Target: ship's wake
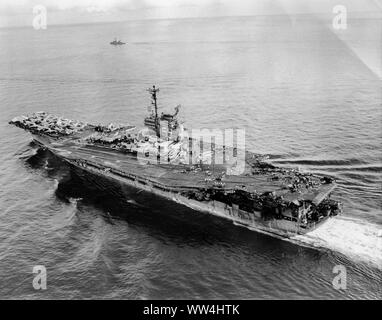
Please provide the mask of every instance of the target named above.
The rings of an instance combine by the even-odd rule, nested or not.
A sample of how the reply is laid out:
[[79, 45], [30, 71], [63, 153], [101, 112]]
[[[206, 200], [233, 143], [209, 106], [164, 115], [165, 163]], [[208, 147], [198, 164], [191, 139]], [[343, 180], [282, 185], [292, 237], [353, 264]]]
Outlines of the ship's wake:
[[315, 230], [304, 235], [299, 235], [290, 239], [291, 241], [318, 248], [327, 249], [338, 252], [345, 255], [354, 261], [361, 261], [374, 266], [382, 270], [382, 226], [355, 219], [339, 216], [329, 220]]

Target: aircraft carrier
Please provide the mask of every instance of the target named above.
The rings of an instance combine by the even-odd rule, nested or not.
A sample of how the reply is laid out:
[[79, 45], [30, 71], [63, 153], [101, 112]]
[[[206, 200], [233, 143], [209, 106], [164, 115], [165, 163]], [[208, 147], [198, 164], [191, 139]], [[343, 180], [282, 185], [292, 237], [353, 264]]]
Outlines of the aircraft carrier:
[[37, 143], [77, 170], [82, 170], [94, 176], [100, 176], [129, 189], [156, 195], [164, 201], [230, 220], [235, 224], [278, 237], [289, 237], [299, 234], [304, 234], [316, 228], [327, 220], [341, 212], [341, 204], [329, 197], [336, 185], [332, 178], [303, 172], [299, 170], [274, 166], [263, 156], [246, 151], [233, 142], [227, 143], [225, 134], [222, 143], [213, 138], [206, 141], [193, 137], [190, 130], [186, 130], [178, 118], [179, 105], [174, 114], [158, 114], [157, 95], [159, 90], [154, 86], [148, 90], [151, 96], [150, 114], [144, 119], [144, 126], [139, 129], [131, 125], [116, 124], [102, 125], [70, 120], [43, 112], [37, 112], [28, 116], [19, 116], [8, 122], [30, 132]]

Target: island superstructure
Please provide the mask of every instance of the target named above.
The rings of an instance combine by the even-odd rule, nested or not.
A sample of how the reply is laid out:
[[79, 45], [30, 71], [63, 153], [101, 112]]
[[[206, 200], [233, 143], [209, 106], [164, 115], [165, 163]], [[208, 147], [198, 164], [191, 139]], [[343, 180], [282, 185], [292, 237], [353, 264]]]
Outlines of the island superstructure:
[[[341, 212], [341, 203], [329, 198], [336, 185], [332, 178], [319, 176], [293, 169], [273, 166], [264, 156], [239, 149], [235, 144], [220, 145], [213, 140], [202, 143], [202, 147], [194, 148], [199, 140], [191, 136], [192, 130], [185, 130], [178, 116], [180, 106], [176, 106], [174, 114], [158, 114], [157, 96], [159, 89], [154, 86], [148, 90], [151, 96], [150, 114], [145, 118], [143, 128], [121, 124], [97, 125], [65, 119], [43, 112], [38, 112], [28, 116], [15, 117], [10, 123], [30, 132], [37, 143], [73, 167], [104, 178], [126, 187], [157, 195], [165, 201], [227, 219], [238, 225], [275, 236], [288, 237], [305, 233], [314, 229], [331, 217]], [[242, 156], [243, 165], [241, 171], [237, 170], [239, 152]], [[222, 163], [215, 160], [223, 159]]]

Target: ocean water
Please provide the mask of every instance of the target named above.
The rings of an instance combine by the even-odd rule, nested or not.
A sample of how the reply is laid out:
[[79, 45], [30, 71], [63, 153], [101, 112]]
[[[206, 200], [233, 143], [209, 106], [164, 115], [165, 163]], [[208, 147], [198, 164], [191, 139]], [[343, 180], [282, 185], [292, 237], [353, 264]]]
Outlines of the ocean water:
[[[382, 237], [378, 236], [382, 229], [382, 131], [381, 53], [382, 23], [377, 19], [348, 20], [348, 30], [334, 31], [329, 22], [301, 16], [277, 16], [203, 19], [153, 20], [87, 25], [49, 26], [47, 30], [36, 31], [31, 28], [0, 29], [0, 298], [11, 299], [87, 298], [164, 299], [180, 298], [231, 299], [333, 299], [382, 299]], [[11, 126], [7, 122], [15, 116], [41, 110], [94, 123], [120, 122], [141, 126], [150, 99], [145, 89], [155, 84], [160, 87], [159, 102], [161, 110], [171, 111], [178, 103], [182, 104], [181, 115], [188, 128], [245, 128], [247, 150], [268, 155], [275, 164], [328, 175], [337, 179], [338, 187], [332, 196], [344, 203], [344, 213], [308, 235], [296, 237], [290, 241], [275, 239], [202, 214], [157, 207], [132, 195], [126, 199], [119, 197], [112, 186], [98, 188], [96, 183], [87, 183], [65, 165], [46, 152], [37, 149], [26, 132]], [[43, 264], [47, 270], [47, 291], [34, 291], [32, 268]], [[338, 290], [333, 287], [333, 268], [340, 264], [346, 268], [347, 289]], [[114, 47], [108, 44], [116, 36], [127, 42], [126, 46]]]

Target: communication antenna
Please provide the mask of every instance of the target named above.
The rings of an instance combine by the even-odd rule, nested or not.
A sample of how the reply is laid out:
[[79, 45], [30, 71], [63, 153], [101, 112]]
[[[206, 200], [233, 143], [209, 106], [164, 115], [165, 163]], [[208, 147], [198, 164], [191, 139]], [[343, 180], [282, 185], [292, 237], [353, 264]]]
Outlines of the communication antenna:
[[154, 84], [153, 87], [146, 90], [151, 94], [152, 101], [152, 105], [154, 105], [155, 111], [155, 131], [157, 136], [159, 137], [160, 133], [159, 132], [159, 122], [158, 115], [157, 98], [157, 92], [159, 92], [159, 88], [156, 88]]

